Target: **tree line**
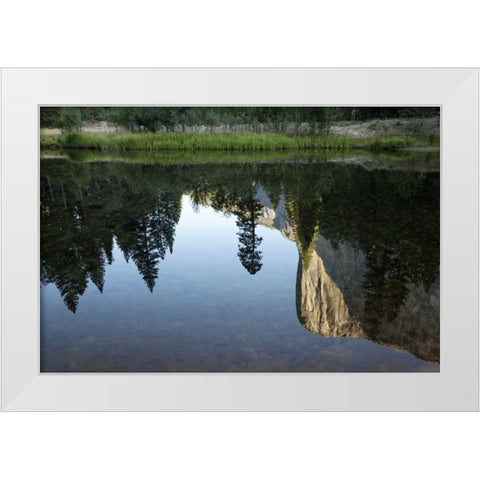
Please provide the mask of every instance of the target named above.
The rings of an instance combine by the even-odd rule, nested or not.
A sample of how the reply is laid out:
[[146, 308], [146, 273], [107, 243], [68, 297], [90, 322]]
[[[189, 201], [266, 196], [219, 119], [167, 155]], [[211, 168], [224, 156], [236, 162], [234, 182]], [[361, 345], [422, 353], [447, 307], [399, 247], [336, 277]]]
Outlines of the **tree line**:
[[177, 127], [182, 129], [199, 125], [207, 127], [266, 124], [281, 127], [287, 124], [307, 123], [327, 128], [331, 121], [363, 121], [375, 119], [410, 118], [422, 118], [439, 116], [439, 107], [395, 107], [391, 106], [373, 107], [280, 107], [271, 106], [251, 107], [101, 107], [40, 107], [40, 127], [60, 128], [67, 131], [78, 129], [85, 123], [105, 121], [113, 125], [133, 131], [141, 131], [156, 132], [161, 130], [172, 131]]

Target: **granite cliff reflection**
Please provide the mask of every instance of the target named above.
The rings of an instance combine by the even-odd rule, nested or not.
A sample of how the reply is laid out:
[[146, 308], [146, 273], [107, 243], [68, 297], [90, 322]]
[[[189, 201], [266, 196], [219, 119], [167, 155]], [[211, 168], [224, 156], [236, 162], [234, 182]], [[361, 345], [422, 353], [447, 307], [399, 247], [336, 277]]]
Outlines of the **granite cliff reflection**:
[[[427, 361], [439, 362], [439, 276], [427, 291], [422, 285], [408, 285], [404, 287], [407, 291], [406, 299], [397, 307], [398, 303], [392, 302], [393, 306], [387, 304], [381, 317], [378, 313], [379, 309], [374, 304], [372, 313], [371, 293], [366, 287], [368, 280], [358, 286], [357, 297], [350, 303], [345, 299], [345, 295], [326, 270], [325, 263], [315, 250], [307, 267], [300, 257], [297, 275], [297, 312], [301, 324], [311, 332], [330, 337], [366, 338], [378, 343], [407, 351]], [[364, 308], [358, 308], [363, 302]]]
[[354, 165], [302, 162], [273, 164], [191, 165], [138, 165], [126, 163], [74, 163], [66, 161], [43, 160], [41, 171], [41, 279], [43, 284], [55, 283], [69, 311], [75, 312], [90, 280], [100, 292], [104, 289], [106, 267], [113, 262], [112, 248], [115, 242], [127, 261], [132, 261], [148, 289], [153, 292], [161, 274], [162, 263], [174, 250], [176, 227], [181, 217], [182, 195], [188, 195], [194, 205], [211, 207], [217, 211], [235, 215], [237, 229], [238, 261], [252, 275], [261, 274], [262, 264], [261, 238], [257, 228], [259, 224], [279, 230], [285, 238], [296, 243], [299, 252], [296, 297], [298, 319], [303, 326], [315, 334], [334, 337], [367, 338], [375, 342], [406, 350], [423, 359], [439, 362], [439, 172], [370, 170]]

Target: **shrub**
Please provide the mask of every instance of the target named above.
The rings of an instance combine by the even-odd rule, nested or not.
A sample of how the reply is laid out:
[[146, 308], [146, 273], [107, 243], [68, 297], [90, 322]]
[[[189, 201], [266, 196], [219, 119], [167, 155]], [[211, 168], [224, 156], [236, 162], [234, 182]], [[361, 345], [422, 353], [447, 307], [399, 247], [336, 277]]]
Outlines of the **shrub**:
[[67, 132], [80, 129], [82, 125], [82, 118], [81, 113], [79, 109], [66, 107], [61, 109], [60, 116], [60, 128], [65, 132]]

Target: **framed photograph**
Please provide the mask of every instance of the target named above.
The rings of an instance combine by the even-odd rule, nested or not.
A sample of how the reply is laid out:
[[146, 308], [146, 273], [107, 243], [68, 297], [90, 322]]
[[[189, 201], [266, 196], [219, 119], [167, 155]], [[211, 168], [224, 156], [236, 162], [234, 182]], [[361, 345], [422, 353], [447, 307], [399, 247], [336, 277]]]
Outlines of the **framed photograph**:
[[8, 411], [451, 411], [478, 410], [478, 69], [218, 69], [2, 69], [2, 409]]

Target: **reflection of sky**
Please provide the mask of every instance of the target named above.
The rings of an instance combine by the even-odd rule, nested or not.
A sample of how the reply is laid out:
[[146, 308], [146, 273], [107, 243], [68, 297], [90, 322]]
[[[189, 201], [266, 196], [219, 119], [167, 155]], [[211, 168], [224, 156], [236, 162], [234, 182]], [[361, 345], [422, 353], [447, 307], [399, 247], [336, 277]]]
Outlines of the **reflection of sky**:
[[236, 217], [201, 206], [195, 211], [189, 198], [184, 195], [180, 220], [177, 226], [172, 256], [169, 251], [160, 263], [157, 281], [151, 294], [132, 260], [126, 262], [120, 249], [115, 245], [113, 265], [107, 265], [102, 295], [91, 281], [80, 301], [75, 315], [68, 310], [55, 286], [49, 285], [41, 288], [42, 368], [49, 371], [312, 371], [419, 370], [437, 368], [407, 353], [378, 345], [363, 339], [326, 338], [310, 333], [301, 326], [296, 316], [295, 291], [298, 256], [296, 245], [282, 237], [280, 231], [257, 225], [257, 232], [263, 239], [259, 248], [263, 255], [261, 271], [252, 276], [243, 268], [237, 255], [238, 245]]

